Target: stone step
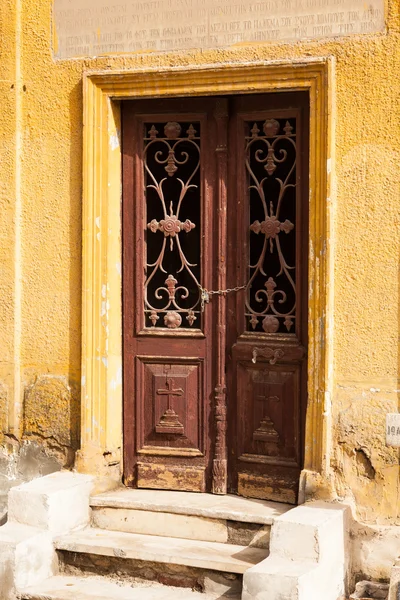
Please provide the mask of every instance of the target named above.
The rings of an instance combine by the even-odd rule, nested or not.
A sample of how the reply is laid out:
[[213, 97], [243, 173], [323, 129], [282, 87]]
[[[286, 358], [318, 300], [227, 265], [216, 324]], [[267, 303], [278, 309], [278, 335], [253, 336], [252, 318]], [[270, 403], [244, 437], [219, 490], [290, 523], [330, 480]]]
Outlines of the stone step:
[[171, 565], [178, 565], [235, 574], [243, 574], [247, 569], [263, 560], [268, 555], [268, 551], [264, 549], [214, 542], [165, 537], [103, 530], [94, 528], [84, 530], [55, 538], [55, 549], [67, 552], [111, 557]]
[[[22, 591], [20, 596], [21, 600], [212, 600], [217, 597], [213, 596], [175, 587], [168, 587], [157, 584], [139, 585], [123, 585], [97, 577], [83, 577], [55, 576], [38, 585], [29, 587]], [[240, 596], [236, 596], [236, 600], [240, 600]]]
[[270, 528], [275, 518], [290, 509], [290, 505], [246, 498], [230, 495], [222, 496], [184, 492], [148, 490], [122, 489], [91, 497], [92, 517], [93, 527], [109, 530], [179, 538], [193, 539], [252, 546], [260, 548], [268, 548], [269, 544]]
[[91, 497], [90, 502], [91, 507], [104, 507], [121, 508], [187, 515], [199, 516], [214, 519], [221, 519], [271, 525], [275, 518], [292, 509], [292, 505], [276, 502], [246, 498], [233, 495], [218, 495], [202, 493], [120, 488], [113, 491], [100, 494]]

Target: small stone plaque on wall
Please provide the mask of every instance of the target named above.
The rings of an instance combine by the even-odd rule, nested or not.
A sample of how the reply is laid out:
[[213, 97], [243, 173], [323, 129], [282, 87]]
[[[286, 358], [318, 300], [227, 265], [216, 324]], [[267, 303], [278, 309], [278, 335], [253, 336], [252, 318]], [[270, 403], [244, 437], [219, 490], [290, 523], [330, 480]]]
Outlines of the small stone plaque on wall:
[[108, 54], [169, 51], [173, 50], [218, 48], [244, 44], [291, 41], [378, 32], [384, 30], [384, 0], [291, 0], [54, 0], [54, 54], [56, 58], [90, 57]]
[[400, 413], [388, 413], [386, 416], [386, 445], [394, 447], [400, 447]]

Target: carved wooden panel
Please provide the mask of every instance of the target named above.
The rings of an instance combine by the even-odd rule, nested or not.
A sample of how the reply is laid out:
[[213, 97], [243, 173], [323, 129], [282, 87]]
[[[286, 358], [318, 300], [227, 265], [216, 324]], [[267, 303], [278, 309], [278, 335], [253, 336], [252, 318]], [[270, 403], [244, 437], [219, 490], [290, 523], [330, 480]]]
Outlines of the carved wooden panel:
[[180, 359], [166, 356], [157, 358], [137, 357], [137, 379], [138, 419], [137, 437], [138, 441], [138, 452], [154, 449], [154, 454], [159, 454], [160, 448], [164, 448], [167, 456], [172, 449], [171, 455], [176, 455], [175, 449], [194, 449], [201, 453], [203, 446], [202, 437], [203, 361], [194, 359]]
[[239, 461], [244, 456], [247, 462], [261, 462], [266, 456], [269, 463], [280, 462], [284, 459], [286, 463], [292, 462], [294, 466], [298, 464], [298, 443], [299, 413], [298, 409], [299, 381], [300, 370], [298, 365], [272, 365], [261, 361], [257, 365], [239, 362], [238, 366], [238, 421]]

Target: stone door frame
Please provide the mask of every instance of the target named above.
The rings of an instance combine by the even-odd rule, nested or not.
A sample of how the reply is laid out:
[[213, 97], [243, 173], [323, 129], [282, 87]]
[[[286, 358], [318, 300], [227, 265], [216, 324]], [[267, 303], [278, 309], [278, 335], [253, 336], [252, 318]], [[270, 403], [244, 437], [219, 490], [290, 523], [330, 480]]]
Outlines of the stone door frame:
[[330, 407], [333, 361], [333, 237], [332, 233], [333, 129], [333, 59], [329, 57], [285, 62], [268, 61], [259, 63], [206, 66], [198, 68], [170, 68], [143, 71], [89, 72], [84, 74], [83, 132], [83, 247], [81, 445], [76, 464], [78, 470], [117, 480], [121, 479], [123, 397], [122, 392], [122, 312], [121, 289], [121, 168], [120, 113], [121, 100], [157, 97], [202, 96], [307, 90], [310, 97], [309, 274], [309, 311], [308, 392], [304, 461], [300, 490], [300, 501], [312, 493], [314, 484], [322, 478], [326, 481], [330, 454]]

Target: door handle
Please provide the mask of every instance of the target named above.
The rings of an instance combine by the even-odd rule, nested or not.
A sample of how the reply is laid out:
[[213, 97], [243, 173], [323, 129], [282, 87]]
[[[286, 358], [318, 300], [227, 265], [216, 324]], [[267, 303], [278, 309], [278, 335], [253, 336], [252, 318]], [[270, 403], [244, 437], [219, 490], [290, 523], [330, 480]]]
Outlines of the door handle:
[[269, 363], [272, 365], [276, 364], [277, 360], [278, 360], [284, 356], [284, 351], [281, 349], [274, 349], [269, 347], [265, 347], [261, 348], [255, 347], [252, 353], [252, 364], [256, 364], [258, 355], [259, 356], [269, 359]]

